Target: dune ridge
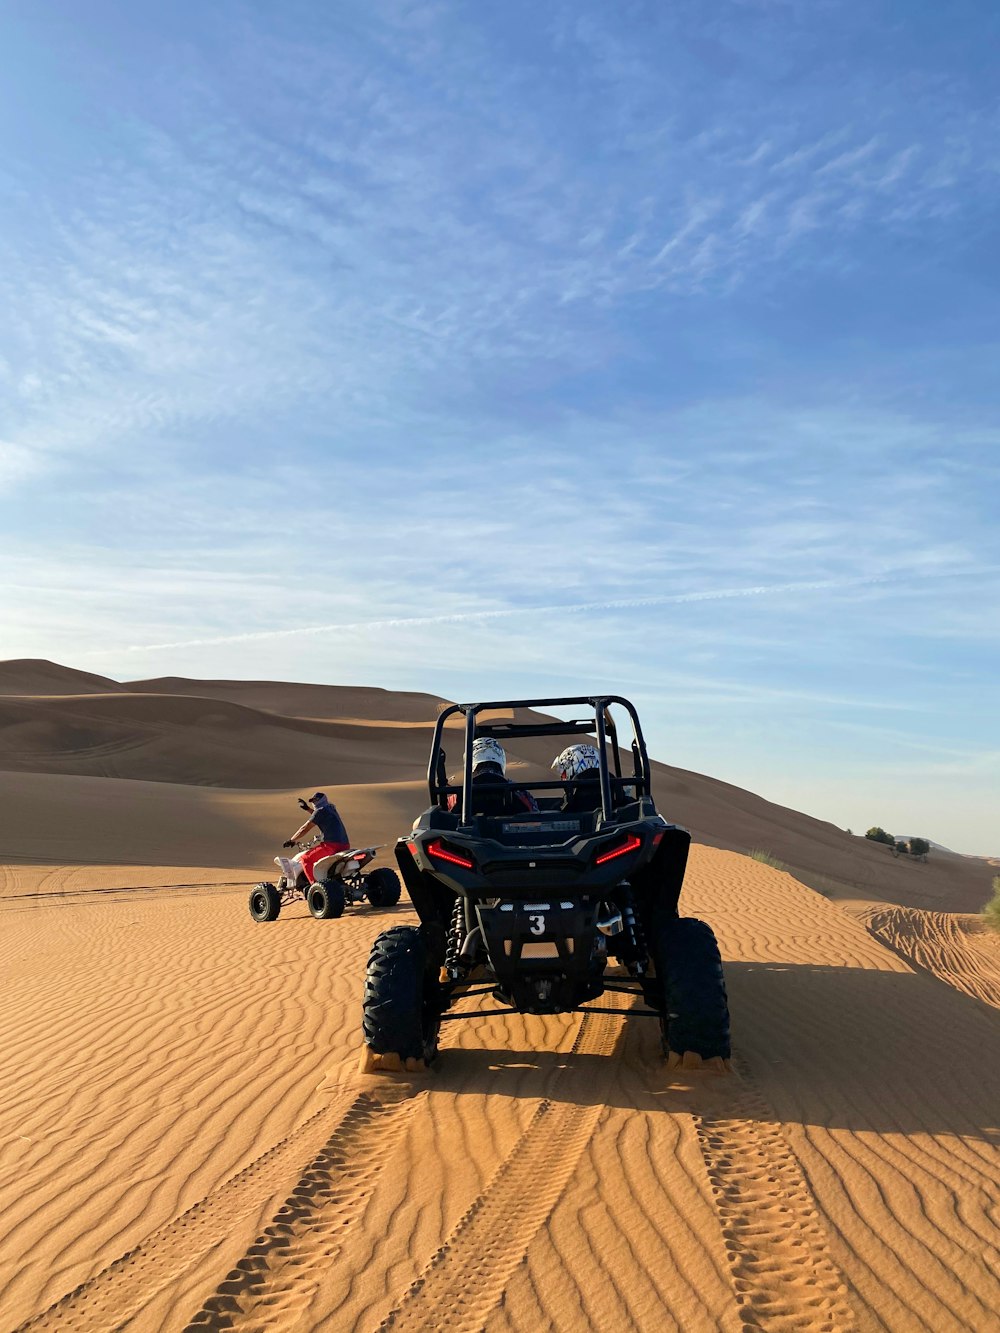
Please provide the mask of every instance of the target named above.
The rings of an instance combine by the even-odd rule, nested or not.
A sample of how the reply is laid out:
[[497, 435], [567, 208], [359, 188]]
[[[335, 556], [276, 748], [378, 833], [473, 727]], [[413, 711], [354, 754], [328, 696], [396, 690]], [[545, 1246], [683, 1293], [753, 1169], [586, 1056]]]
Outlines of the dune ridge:
[[[374, 691], [340, 696], [351, 722], [330, 711], [335, 698], [264, 683], [212, 700], [197, 682], [121, 684], [40, 669], [35, 694], [2, 688], [33, 683], [25, 664], [0, 664], [1, 717], [71, 725], [174, 727], [172, 745], [150, 743], [129, 777], [29, 769], [29, 752], [0, 737], [23, 766], [0, 766], [0, 976], [0, 1330], [304, 1330], [449, 1328], [511, 1333], [538, 1329], [745, 1330], [987, 1330], [1000, 1310], [1000, 1042], [997, 949], [971, 928], [966, 900], [987, 894], [992, 867], [944, 854], [907, 866], [837, 829], [701, 776], [657, 765], [658, 800], [669, 815], [689, 812], [698, 831], [680, 907], [716, 928], [725, 961], [736, 1047], [731, 1075], [661, 1060], [657, 1023], [603, 1012], [549, 1017], [476, 1014], [484, 1000], [462, 1001], [471, 1018], [443, 1025], [441, 1060], [426, 1077], [359, 1074], [361, 980], [371, 940], [384, 927], [414, 920], [411, 907], [350, 909], [340, 921], [317, 922], [297, 903], [266, 927], [249, 920], [245, 893], [298, 819], [298, 783], [257, 785], [269, 762], [249, 737], [329, 746], [304, 757], [303, 772], [332, 791], [356, 841], [390, 842], [423, 806], [430, 695], [380, 703]], [[228, 787], [150, 777], [189, 745], [192, 767], [206, 755], [204, 707], [230, 718], [242, 750], [211, 734], [220, 765], [245, 754], [248, 780]], [[793, 876], [747, 857], [757, 845], [797, 868]], [[510, 747], [525, 771], [545, 761], [546, 747]]]
[[[425, 779], [431, 727], [445, 701], [427, 694], [265, 681], [190, 681], [175, 677], [120, 683], [48, 662], [0, 662], [0, 795], [12, 796], [18, 811], [8, 821], [17, 832], [31, 827], [31, 838], [15, 837], [15, 861], [45, 840], [22, 789], [44, 805], [49, 799], [64, 808], [61, 818], [74, 822], [73, 806], [88, 811], [88, 822], [76, 821], [76, 853], [68, 851], [63, 837], [55, 861], [157, 861], [165, 854], [162, 825], [199, 820], [197, 787], [219, 789], [209, 806], [220, 828], [219, 850], [209, 857], [201, 847], [191, 862], [248, 866], [265, 858], [264, 809], [271, 804], [274, 828], [283, 827], [292, 794], [334, 787], [363, 830], [360, 838], [380, 840], [380, 790], [413, 783], [413, 804], [396, 819], [397, 802], [391, 801], [391, 837], [404, 829], [422, 805], [418, 791]], [[860, 905], [885, 902], [927, 910], [978, 912], [988, 897], [994, 867], [986, 860], [935, 851], [926, 864], [893, 858], [885, 847], [711, 777], [653, 761], [654, 789], [660, 809], [704, 844], [741, 853], [762, 848], [819, 892]], [[521, 740], [509, 745], [512, 772], [548, 776], [551, 745]], [[129, 839], [157, 847], [157, 853], [122, 855], [101, 812], [114, 808], [126, 815]], [[448, 731], [449, 769], [455, 769], [463, 747], [459, 728]], [[234, 826], [246, 828], [242, 851]], [[151, 782], [171, 787], [157, 796]]]

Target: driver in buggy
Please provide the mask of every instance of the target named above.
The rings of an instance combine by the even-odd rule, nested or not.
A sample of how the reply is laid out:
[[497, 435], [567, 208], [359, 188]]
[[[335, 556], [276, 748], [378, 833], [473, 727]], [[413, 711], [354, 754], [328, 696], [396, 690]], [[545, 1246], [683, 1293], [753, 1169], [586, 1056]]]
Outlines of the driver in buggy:
[[[503, 784], [504, 789], [485, 790], [475, 793], [474, 814], [500, 816], [538, 811], [538, 805], [533, 795], [526, 790], [518, 787], [506, 776], [506, 754], [502, 745], [494, 737], [478, 737], [473, 743], [472, 750], [473, 771], [472, 782], [474, 787], [486, 784]], [[448, 810], [460, 809], [460, 796], [453, 794], [448, 797]]]
[[312, 883], [314, 866], [322, 859], [350, 848], [345, 826], [339, 812], [323, 792], [315, 792], [306, 805], [311, 809], [310, 817], [291, 838], [282, 843], [284, 848], [291, 848], [311, 830], [315, 830], [323, 840], [292, 858], [276, 857], [275, 862], [280, 866], [289, 884], [295, 885], [300, 870], [305, 871], [307, 879]]

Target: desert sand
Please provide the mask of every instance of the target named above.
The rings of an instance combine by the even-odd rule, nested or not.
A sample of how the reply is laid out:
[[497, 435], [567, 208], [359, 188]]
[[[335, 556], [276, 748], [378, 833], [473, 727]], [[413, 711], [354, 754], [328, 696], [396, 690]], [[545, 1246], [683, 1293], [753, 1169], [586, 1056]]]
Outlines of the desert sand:
[[[484, 1017], [444, 1025], [441, 1058], [426, 1076], [359, 1074], [361, 984], [370, 941], [387, 925], [415, 920], [406, 899], [390, 911], [351, 907], [340, 921], [314, 921], [301, 903], [267, 926], [250, 920], [245, 897], [300, 818], [294, 797], [322, 786], [342, 809], [354, 842], [391, 843], [423, 808], [429, 731], [442, 701], [429, 695], [264, 682], [116, 681], [43, 662], [0, 662], [0, 1330], [375, 1329], [533, 1330], [995, 1330], [1000, 1321], [1000, 939], [979, 928], [995, 865], [935, 851], [925, 865], [705, 776], [656, 765], [658, 806], [697, 839], [680, 908], [713, 924], [725, 959], [735, 1039], [731, 1074], [665, 1066], [655, 1022], [598, 1013], [550, 1018]], [[545, 757], [511, 743], [511, 763], [528, 770]], [[783, 871], [748, 857], [755, 847], [785, 863]]]

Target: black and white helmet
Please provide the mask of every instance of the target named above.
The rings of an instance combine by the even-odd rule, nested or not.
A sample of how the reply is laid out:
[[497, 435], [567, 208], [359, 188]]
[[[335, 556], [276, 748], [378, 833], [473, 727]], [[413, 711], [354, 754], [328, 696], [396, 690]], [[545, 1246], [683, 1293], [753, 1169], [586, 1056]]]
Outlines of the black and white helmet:
[[565, 748], [554, 760], [551, 766], [553, 770], [559, 771], [561, 780], [566, 781], [573, 781], [586, 771], [599, 769], [600, 765], [599, 753], [592, 744], [578, 743]]
[[473, 742], [472, 751], [472, 764], [474, 770], [482, 764], [490, 763], [498, 765], [501, 771], [505, 776], [506, 764], [506, 754], [501, 744], [494, 737], [479, 737]]

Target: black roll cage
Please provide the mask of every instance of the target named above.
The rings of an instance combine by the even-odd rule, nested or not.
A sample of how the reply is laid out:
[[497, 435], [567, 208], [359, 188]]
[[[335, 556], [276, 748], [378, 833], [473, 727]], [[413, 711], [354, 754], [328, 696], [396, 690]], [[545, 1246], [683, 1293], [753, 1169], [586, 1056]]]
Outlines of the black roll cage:
[[[600, 779], [602, 814], [605, 820], [611, 820], [614, 805], [608, 759], [609, 740], [616, 779], [623, 780], [620, 749], [616, 725], [610, 710], [612, 704], [623, 707], [631, 719], [633, 734], [631, 745], [633, 772], [628, 780], [635, 786], [635, 797], [651, 797], [651, 776], [649, 760], [636, 709], [629, 700], [616, 694], [454, 704], [442, 710], [436, 721], [428, 767], [428, 786], [431, 803], [445, 808], [448, 795], [462, 793], [462, 823], [468, 823], [472, 806], [472, 745], [477, 736], [491, 736], [500, 741], [525, 737], [595, 735], [600, 759]], [[572, 707], [579, 704], [594, 709], [594, 721], [579, 719], [533, 723], [499, 720], [478, 722], [478, 715], [485, 711]], [[465, 716], [465, 748], [462, 787], [447, 782], [446, 760], [441, 741], [446, 719], [460, 713]], [[562, 780], [529, 782], [531, 789], [566, 791], [571, 784]], [[506, 789], [506, 782], [477, 784], [481, 791]]]

